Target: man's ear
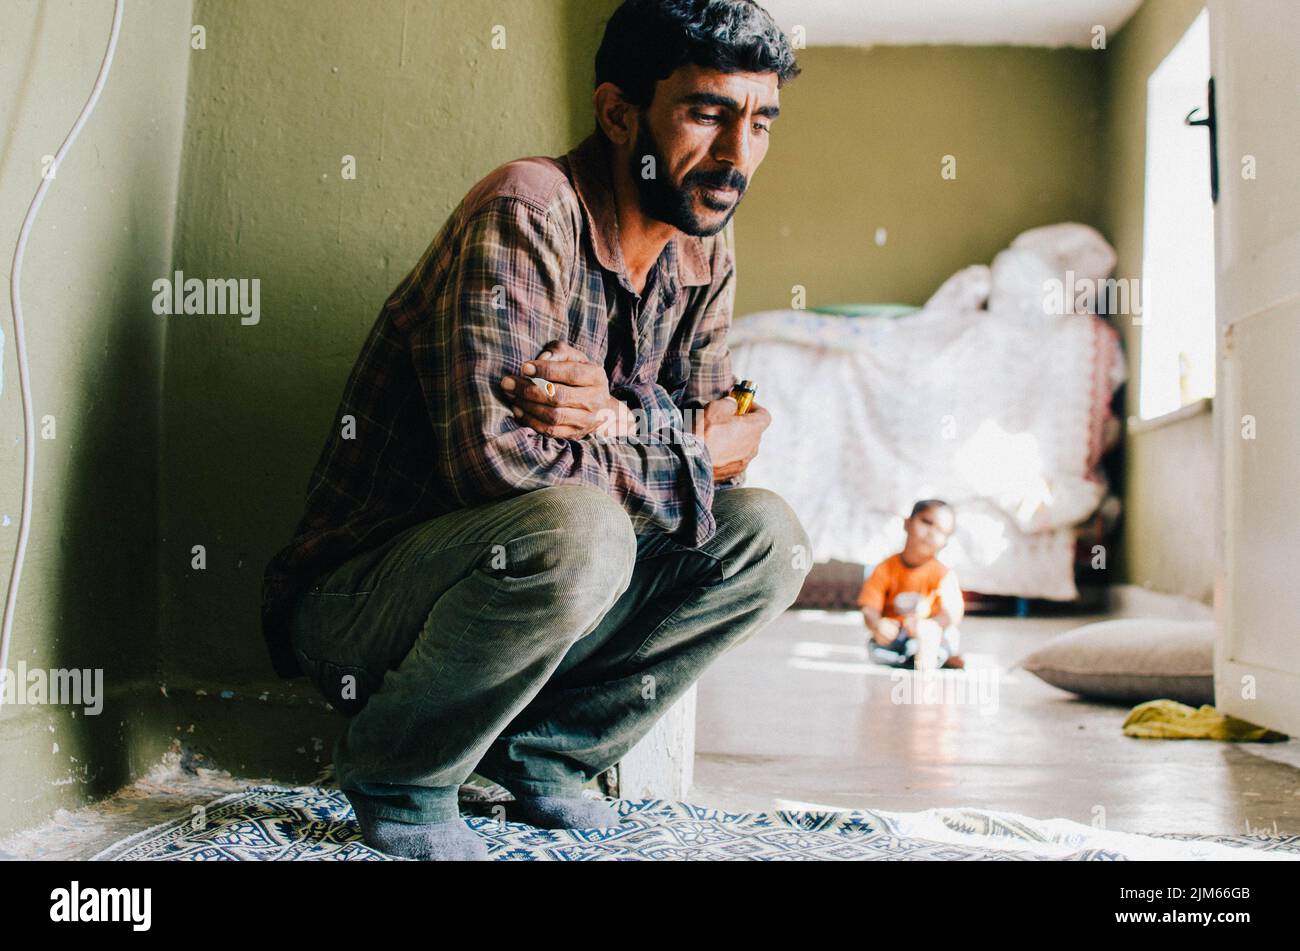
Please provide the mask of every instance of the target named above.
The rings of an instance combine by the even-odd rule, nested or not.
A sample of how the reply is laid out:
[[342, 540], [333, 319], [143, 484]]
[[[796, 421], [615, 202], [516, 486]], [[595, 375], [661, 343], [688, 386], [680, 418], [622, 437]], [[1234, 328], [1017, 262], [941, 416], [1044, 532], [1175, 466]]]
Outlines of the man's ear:
[[622, 89], [613, 83], [606, 82], [599, 85], [595, 91], [593, 99], [597, 122], [609, 140], [616, 145], [630, 145], [635, 139], [636, 133], [637, 109], [623, 98]]

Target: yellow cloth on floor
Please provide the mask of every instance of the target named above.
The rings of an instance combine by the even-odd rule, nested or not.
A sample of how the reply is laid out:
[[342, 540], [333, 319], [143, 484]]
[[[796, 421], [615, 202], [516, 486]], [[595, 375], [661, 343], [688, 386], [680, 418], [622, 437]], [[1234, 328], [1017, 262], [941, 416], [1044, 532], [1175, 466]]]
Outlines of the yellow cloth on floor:
[[1130, 712], [1123, 725], [1123, 733], [1130, 737], [1164, 739], [1209, 739], [1238, 742], [1271, 742], [1287, 740], [1287, 736], [1219, 712], [1209, 704], [1196, 708], [1168, 699], [1157, 699], [1140, 704]]

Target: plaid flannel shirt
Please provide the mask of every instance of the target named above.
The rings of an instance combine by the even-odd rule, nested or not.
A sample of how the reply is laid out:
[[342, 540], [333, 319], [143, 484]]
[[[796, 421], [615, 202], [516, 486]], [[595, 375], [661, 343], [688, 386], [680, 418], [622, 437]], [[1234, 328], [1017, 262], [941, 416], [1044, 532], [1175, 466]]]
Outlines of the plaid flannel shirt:
[[[702, 544], [714, 534], [712, 461], [682, 414], [727, 394], [734, 383], [726, 337], [731, 320], [735, 278], [733, 257], [720, 235], [703, 239], [678, 233], [665, 247], [639, 296], [632, 292], [621, 253], [607, 147], [597, 133], [561, 158], [526, 158], [498, 168], [473, 187], [381, 309], [349, 377], [331, 431], [308, 483], [306, 507], [291, 543], [274, 556], [264, 572], [262, 626], [276, 671], [286, 678], [301, 673], [291, 648], [288, 625], [295, 599], [324, 573], [425, 519], [552, 485], [574, 483], [598, 486], [624, 505], [637, 532], [659, 530], [691, 546]], [[605, 363], [612, 394], [639, 412], [647, 427], [638, 440], [568, 439], [542, 435], [515, 420], [500, 382], [556, 338]], [[724, 485], [743, 485], [743, 475]]]

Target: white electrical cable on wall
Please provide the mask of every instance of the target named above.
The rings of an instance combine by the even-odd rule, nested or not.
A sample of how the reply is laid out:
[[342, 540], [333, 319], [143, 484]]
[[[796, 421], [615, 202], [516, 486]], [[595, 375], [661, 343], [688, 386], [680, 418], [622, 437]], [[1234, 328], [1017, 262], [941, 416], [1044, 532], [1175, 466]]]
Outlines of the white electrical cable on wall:
[[[53, 158], [52, 165], [45, 171], [22, 224], [11, 266], [10, 289], [18, 370], [24, 415], [24, 466], [22, 504], [17, 544], [0, 631], [0, 679], [8, 676], [8, 658], [16, 601], [29, 531], [34, 484], [35, 454], [34, 427], [20, 290], [22, 269], [27, 242], [36, 216], [42, 204], [46, 193], [63, 159], [93, 111], [106, 82], [118, 42], [125, 4], [125, 0], [115, 0], [113, 21], [106, 51], [94, 86], [76, 121]], [[3, 703], [4, 691], [0, 689], [0, 707]]]

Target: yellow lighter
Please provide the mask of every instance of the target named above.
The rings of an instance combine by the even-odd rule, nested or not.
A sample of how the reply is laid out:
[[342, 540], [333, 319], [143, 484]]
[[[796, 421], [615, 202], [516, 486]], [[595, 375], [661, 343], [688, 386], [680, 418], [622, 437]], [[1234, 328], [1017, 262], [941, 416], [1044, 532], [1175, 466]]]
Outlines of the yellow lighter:
[[745, 415], [749, 410], [754, 398], [756, 388], [752, 380], [742, 380], [731, 389], [730, 396], [738, 403], [737, 415]]

